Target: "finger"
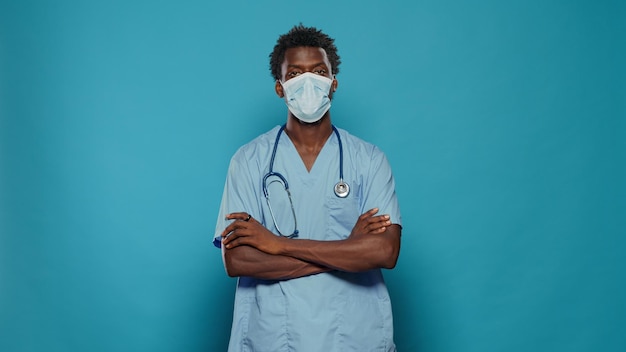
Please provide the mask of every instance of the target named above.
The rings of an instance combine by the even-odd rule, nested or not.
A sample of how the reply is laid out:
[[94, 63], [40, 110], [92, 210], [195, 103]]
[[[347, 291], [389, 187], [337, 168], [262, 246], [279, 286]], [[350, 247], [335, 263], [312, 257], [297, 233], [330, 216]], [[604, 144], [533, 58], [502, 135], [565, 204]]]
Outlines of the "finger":
[[229, 214], [226, 217], [227, 220], [243, 220], [247, 219], [250, 214], [246, 212], [237, 212]]
[[222, 233], [222, 237], [221, 241], [223, 245], [233, 240], [236, 235], [234, 231], [228, 232], [224, 231], [223, 235]]
[[245, 244], [243, 238], [236, 238], [234, 239], [223, 243], [226, 249], [231, 249], [241, 245], [243, 245]]
[[379, 231], [380, 231], [380, 229], [385, 227], [386, 226], [382, 223], [377, 223], [369, 226], [365, 229], [367, 233], [375, 233]]
[[386, 231], [387, 227], [383, 226], [384, 227], [381, 227], [371, 232], [373, 234], [377, 234], [384, 233]]
[[233, 213], [227, 215], [226, 218], [228, 220], [236, 220], [228, 225], [224, 230], [221, 235], [223, 237], [236, 229], [245, 227], [245, 225], [242, 225], [242, 222], [255, 222], [254, 218], [248, 213], [243, 212]]
[[368, 224], [385, 223], [389, 222], [390, 217], [389, 216], [389, 215], [384, 214], [386, 215], [381, 215], [372, 217], [363, 221], [366, 221]]
[[359, 220], [364, 220], [373, 216], [378, 212], [378, 208], [374, 208], [367, 211], [359, 216]]
[[239, 224], [238, 226], [237, 222], [233, 222], [226, 227], [221, 234], [222, 237], [224, 237], [231, 233], [238, 228]]
[[227, 236], [233, 232], [237, 230], [241, 231], [242, 230], [247, 229], [247, 222], [241, 221], [235, 221], [229, 225], [225, 228], [221, 235], [223, 237]]
[[240, 242], [241, 242], [241, 239], [246, 237], [246, 233], [240, 229], [238, 229], [231, 232], [225, 237], [223, 237], [222, 244], [226, 245], [231, 243], [235, 241]]
[[391, 217], [387, 214], [383, 214], [381, 215], [373, 216], [372, 218], [377, 220], [378, 221], [384, 221], [389, 219]]
[[224, 229], [221, 234], [221, 237], [225, 237], [232, 232], [231, 226], [230, 225]]
[[376, 221], [371, 223], [366, 226], [366, 230], [369, 232], [380, 231], [378, 230], [383, 229], [383, 230], [379, 232], [384, 232], [384, 231], [386, 227], [391, 225], [391, 221], [386, 217], [381, 217]]
[[365, 213], [367, 214], [371, 214], [369, 215], [372, 216], [376, 214], [377, 212], [378, 214], [379, 208], [373, 208], [369, 210]]

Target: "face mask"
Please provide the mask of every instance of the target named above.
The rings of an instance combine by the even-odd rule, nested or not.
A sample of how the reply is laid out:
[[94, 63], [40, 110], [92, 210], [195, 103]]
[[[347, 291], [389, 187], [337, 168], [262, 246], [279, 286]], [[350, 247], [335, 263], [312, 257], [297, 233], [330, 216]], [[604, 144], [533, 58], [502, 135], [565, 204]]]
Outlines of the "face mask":
[[304, 122], [309, 123], [318, 122], [329, 109], [331, 105], [329, 94], [333, 80], [327, 77], [307, 72], [281, 83], [283, 87], [286, 103], [290, 111], [299, 119]]

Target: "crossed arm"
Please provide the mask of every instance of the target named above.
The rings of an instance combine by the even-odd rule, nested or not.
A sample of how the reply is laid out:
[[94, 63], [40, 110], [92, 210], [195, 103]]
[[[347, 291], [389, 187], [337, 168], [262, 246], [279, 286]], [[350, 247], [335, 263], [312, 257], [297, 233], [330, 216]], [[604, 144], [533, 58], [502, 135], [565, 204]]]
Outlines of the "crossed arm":
[[390, 222], [388, 215], [376, 215], [379, 209], [373, 208], [359, 217], [349, 237], [343, 240], [323, 241], [298, 239], [296, 240], [274, 235], [255, 219], [248, 219], [248, 213], [231, 213], [226, 218], [233, 221], [222, 233], [222, 248], [226, 270], [229, 276], [248, 276], [265, 279], [289, 279], [334, 270], [358, 272], [379, 268], [393, 268], [396, 264], [400, 248], [401, 227]]

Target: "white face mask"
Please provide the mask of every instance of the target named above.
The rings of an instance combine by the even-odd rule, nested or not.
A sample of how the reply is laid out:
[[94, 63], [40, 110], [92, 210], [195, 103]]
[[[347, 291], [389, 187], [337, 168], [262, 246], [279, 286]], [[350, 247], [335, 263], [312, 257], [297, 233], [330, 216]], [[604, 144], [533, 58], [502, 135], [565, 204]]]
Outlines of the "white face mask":
[[283, 87], [286, 103], [290, 111], [299, 119], [304, 122], [309, 123], [317, 122], [330, 109], [331, 103], [329, 95], [333, 80], [327, 77], [307, 72], [281, 83]]

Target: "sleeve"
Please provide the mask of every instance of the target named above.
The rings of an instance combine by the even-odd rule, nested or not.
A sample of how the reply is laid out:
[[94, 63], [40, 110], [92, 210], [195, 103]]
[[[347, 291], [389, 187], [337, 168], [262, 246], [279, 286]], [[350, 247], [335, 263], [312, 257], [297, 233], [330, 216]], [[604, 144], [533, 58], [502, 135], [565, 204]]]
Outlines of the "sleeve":
[[369, 165], [368, 172], [366, 176], [368, 186], [364, 187], [364, 195], [363, 199], [364, 205], [363, 209], [368, 210], [376, 207], [379, 208], [379, 214], [389, 214], [392, 223], [402, 226], [401, 214], [395, 189], [395, 182], [390, 165], [384, 153], [374, 146]]
[[250, 169], [249, 164], [243, 156], [241, 150], [233, 156], [230, 162], [218, 215], [213, 242], [216, 247], [221, 248], [221, 233], [227, 227], [231, 220], [226, 220], [226, 215], [235, 212], [247, 212], [257, 219], [260, 213], [259, 209], [258, 196], [256, 193], [254, 185], [253, 174]]

